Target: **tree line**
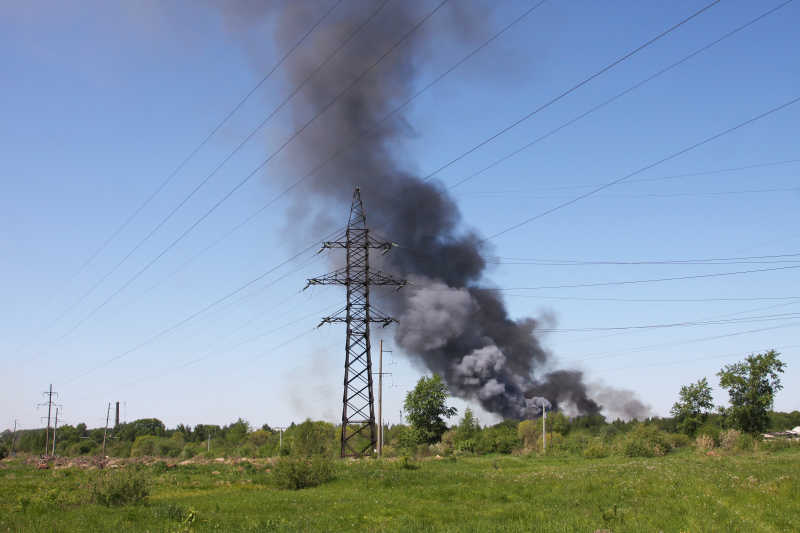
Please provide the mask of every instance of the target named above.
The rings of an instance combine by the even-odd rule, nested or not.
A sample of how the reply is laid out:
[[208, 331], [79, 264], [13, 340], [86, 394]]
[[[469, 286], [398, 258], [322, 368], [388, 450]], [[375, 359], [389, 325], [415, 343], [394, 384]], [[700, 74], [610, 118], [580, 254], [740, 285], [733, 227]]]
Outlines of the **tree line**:
[[[639, 421], [608, 420], [602, 415], [568, 417], [557, 411], [549, 414], [543, 431], [554, 454], [559, 451], [607, 453], [614, 448], [628, 454], [651, 454], [688, 444], [689, 439], [703, 434], [719, 443], [724, 432], [732, 431], [755, 436], [766, 430], [784, 430], [800, 425], [800, 411], [782, 413], [771, 410], [776, 392], [782, 387], [779, 377], [785, 367], [777, 352], [772, 351], [749, 356], [744, 361], [723, 367], [718, 374], [720, 386], [729, 393], [729, 406], [715, 408], [707, 378], [682, 387], [670, 417], [654, 417]], [[231, 456], [252, 457], [336, 455], [340, 427], [322, 420], [293, 423], [283, 431], [265, 425], [256, 428], [240, 418], [228, 425], [199, 424], [192, 427], [182, 424], [170, 429], [157, 418], [146, 418], [114, 426], [106, 436], [106, 454], [117, 457], [155, 456], [188, 459], [199, 455], [207, 457]], [[441, 378], [435, 375], [422, 377], [406, 396], [404, 405], [408, 423], [384, 427], [385, 454], [390, 455], [469, 453], [480, 454], [542, 449], [543, 436], [541, 420], [507, 420], [491, 425], [482, 425], [469, 408], [453, 426], [447, 423], [458, 414], [456, 409], [447, 405], [450, 393]], [[99, 455], [102, 448], [104, 428], [89, 428], [84, 424], [59, 426], [56, 439], [56, 455]], [[12, 450], [37, 454], [44, 453], [45, 429], [0, 433], [0, 457]]]

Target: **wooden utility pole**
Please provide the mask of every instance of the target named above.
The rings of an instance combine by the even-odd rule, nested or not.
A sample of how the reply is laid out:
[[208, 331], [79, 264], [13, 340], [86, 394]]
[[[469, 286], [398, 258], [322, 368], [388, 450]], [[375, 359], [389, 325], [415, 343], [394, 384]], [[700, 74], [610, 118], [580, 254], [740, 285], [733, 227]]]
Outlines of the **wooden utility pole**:
[[543, 444], [543, 453], [546, 453], [546, 408], [543, 404], [542, 407], [542, 412], [543, 428], [542, 432]]
[[382, 381], [383, 373], [382, 369], [383, 355], [383, 341], [381, 338], [380, 343], [379, 368], [378, 407], [378, 421], [379, 425], [378, 434], [378, 456], [382, 457], [383, 437], [382, 408]]
[[14, 456], [15, 454], [15, 444], [17, 425], [17, 421], [15, 418], [14, 423], [14, 430], [12, 435], [11, 450], [11, 455]]
[[115, 422], [114, 428], [115, 427], [116, 428], [119, 426], [120, 422], [120, 402], [116, 401]]
[[277, 429], [279, 432], [279, 444], [278, 455], [280, 455], [280, 451], [282, 448], [282, 432], [287, 428], [283, 427], [276, 427], [273, 429]]
[[57, 406], [55, 413], [55, 419], [53, 431], [52, 451], [51, 455], [55, 456], [56, 444], [56, 436], [58, 420], [59, 409]]
[[53, 387], [50, 383], [49, 390], [42, 393], [43, 395], [47, 397], [47, 402], [45, 403], [38, 404], [37, 407], [41, 407], [47, 405], [48, 409], [44, 454], [46, 456], [50, 447], [50, 436], [51, 418], [52, 408], [54, 405], [53, 400], [53, 396], [59, 397], [57, 392], [53, 392]]
[[391, 353], [391, 350], [384, 350], [383, 345], [383, 341], [381, 338], [380, 342], [379, 365], [377, 374], [378, 376], [378, 432], [377, 453], [379, 457], [382, 456], [382, 450], [384, 442], [384, 431], [382, 413], [382, 387], [383, 375], [391, 375], [391, 373], [384, 373], [382, 369], [383, 367], [383, 356], [384, 352]]
[[106, 456], [106, 441], [108, 425], [110, 414], [110, 410], [111, 404], [109, 401], [107, 411], [106, 422], [104, 430], [103, 442], [102, 447], [102, 457], [105, 458]]

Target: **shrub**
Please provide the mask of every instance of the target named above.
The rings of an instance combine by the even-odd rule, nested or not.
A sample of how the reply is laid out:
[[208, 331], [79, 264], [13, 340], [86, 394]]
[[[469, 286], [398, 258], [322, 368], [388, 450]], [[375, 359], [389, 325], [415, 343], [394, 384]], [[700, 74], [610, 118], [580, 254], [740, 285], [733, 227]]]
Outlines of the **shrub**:
[[696, 432], [696, 436], [705, 435], [713, 439], [715, 446], [719, 445], [720, 439], [721, 429], [714, 425], [708, 423], [700, 427]]
[[401, 467], [404, 469], [409, 470], [415, 470], [420, 468], [418, 464], [412, 460], [409, 456], [404, 456], [401, 463]]
[[719, 446], [724, 449], [729, 450], [734, 449], [739, 438], [742, 434], [738, 430], [734, 429], [729, 429], [719, 434]]
[[794, 444], [798, 444], [798, 440], [780, 439], [768, 439], [760, 443], [760, 447], [766, 451], [770, 452], [774, 452], [784, 450], [791, 448]]
[[310, 458], [286, 457], [280, 459], [274, 464], [273, 475], [276, 485], [280, 488], [295, 490], [317, 486], [334, 478], [333, 461], [327, 456], [317, 455]]
[[396, 439], [398, 449], [403, 452], [408, 453], [415, 452], [417, 445], [420, 441], [419, 435], [415, 429], [411, 427], [400, 427]]
[[579, 430], [570, 433], [562, 439], [552, 439], [552, 443], [548, 441], [548, 448], [552, 448], [553, 452], [558, 452], [575, 455], [582, 455], [592, 442], [589, 435], [585, 433], [585, 430]]
[[519, 423], [517, 430], [518, 436], [522, 441], [523, 445], [526, 449], [533, 449], [537, 446], [537, 442], [541, 441], [540, 437], [541, 433], [540, 428], [540, 424], [535, 420], [525, 420]]
[[662, 456], [670, 451], [672, 447], [670, 441], [669, 435], [654, 426], [643, 425], [639, 424], [634, 430], [627, 435], [622, 444], [622, 451], [625, 456], [632, 457], [647, 457]]
[[384, 445], [382, 448], [382, 453], [384, 457], [395, 457], [396, 455], [396, 451], [394, 447], [395, 446], [388, 445]]
[[155, 450], [158, 456], [165, 457], [179, 457], [183, 447], [182, 440], [178, 440], [170, 438], [156, 438], [155, 445]]
[[95, 449], [95, 442], [88, 440], [81, 440], [81, 441], [74, 443], [69, 446], [67, 450], [67, 454], [71, 456], [83, 455], [92, 454]]
[[149, 495], [150, 487], [143, 473], [127, 469], [118, 469], [116, 470], [101, 471], [90, 481], [89, 488], [91, 501], [106, 506], [119, 506], [142, 503], [146, 501]]
[[196, 455], [200, 451], [197, 445], [190, 443], [185, 445], [180, 455], [181, 458], [186, 459], [190, 459]]
[[741, 434], [737, 439], [735, 444], [735, 448], [740, 451], [748, 451], [753, 450], [755, 444], [755, 440], [752, 435], [748, 434]]
[[609, 456], [609, 451], [603, 442], [599, 439], [595, 439], [584, 449], [583, 453], [584, 457], [591, 459], [602, 458]]
[[249, 444], [245, 444], [241, 446], [236, 450], [236, 455], [240, 457], [246, 457], [248, 458], [255, 457], [256, 453], [256, 449], [253, 445]]
[[705, 434], [702, 434], [697, 437], [696, 442], [696, 446], [697, 450], [705, 452], [710, 450], [715, 447], [715, 443], [713, 438]]
[[145, 435], [136, 437], [131, 449], [131, 457], [153, 456], [156, 452], [156, 445], [157, 437], [150, 435]]
[[673, 449], [675, 449], [690, 446], [691, 440], [688, 435], [680, 433], [673, 433], [668, 435], [670, 444]]

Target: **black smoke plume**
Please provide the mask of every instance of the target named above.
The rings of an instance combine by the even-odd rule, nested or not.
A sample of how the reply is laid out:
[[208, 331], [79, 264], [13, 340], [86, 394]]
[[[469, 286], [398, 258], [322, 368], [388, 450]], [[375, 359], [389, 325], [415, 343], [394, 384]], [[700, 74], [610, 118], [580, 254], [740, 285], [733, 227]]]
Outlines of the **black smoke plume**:
[[[601, 407], [590, 398], [581, 371], [552, 369], [551, 357], [538, 341], [536, 318], [511, 319], [500, 295], [485, 284], [487, 246], [476, 232], [463, 227], [460, 210], [438, 180], [426, 181], [412, 172], [396, 142], [415, 134], [401, 113], [391, 112], [415, 93], [418, 72], [426, 66], [433, 44], [448, 39], [470, 49], [488, 36], [492, 9], [476, 7], [476, 3], [449, 2], [331, 106], [330, 102], [434, 7], [434, 2], [392, 1], [292, 99], [292, 119], [298, 128], [316, 114], [323, 112], [291, 146], [289, 166], [302, 175], [356, 138], [362, 139], [296, 188], [291, 217], [294, 225], [300, 216], [327, 228], [343, 225], [355, 185], [361, 188], [369, 226], [401, 245], [384, 258], [383, 268], [413, 283], [398, 293], [379, 294], [380, 302], [399, 319], [395, 341], [422, 365], [444, 377], [454, 395], [478, 401], [488, 411], [512, 418], [539, 416], [543, 396], [557, 408], [567, 406], [583, 414], [597, 413]], [[378, 2], [343, 3], [329, 22], [324, 23], [287, 63], [289, 86], [300, 84], [378, 6]], [[264, 8], [263, 15], [273, 22], [278, 49], [289, 49], [308, 28], [328, 3], [291, 1], [280, 7]], [[256, 17], [251, 3], [240, 21]]]

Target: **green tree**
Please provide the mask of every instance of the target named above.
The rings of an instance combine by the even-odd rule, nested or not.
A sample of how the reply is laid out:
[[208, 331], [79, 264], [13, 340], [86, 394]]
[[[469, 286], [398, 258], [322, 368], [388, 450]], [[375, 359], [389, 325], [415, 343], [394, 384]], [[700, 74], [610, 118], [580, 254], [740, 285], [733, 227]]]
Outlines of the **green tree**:
[[778, 374], [783, 372], [786, 365], [778, 358], [780, 354], [773, 349], [761, 354], [749, 355], [743, 362], [727, 365], [717, 374], [720, 379], [720, 386], [728, 391], [731, 405], [727, 413], [734, 427], [748, 433], [758, 433], [766, 430], [769, 424], [769, 412], [774, 402], [774, 394], [783, 388]]
[[431, 378], [422, 376], [413, 390], [407, 393], [404, 404], [404, 408], [407, 413], [407, 418], [418, 435], [420, 442], [429, 443], [438, 442], [447, 428], [444, 418], [449, 418], [457, 414], [457, 409], [446, 405], [449, 392], [446, 386], [438, 374], [434, 374]]
[[699, 427], [705, 423], [711, 410], [713, 409], [713, 402], [711, 389], [705, 377], [692, 384], [682, 386], [679, 392], [679, 401], [672, 406], [671, 413], [677, 421], [679, 429], [688, 435], [694, 435]]
[[480, 427], [478, 419], [474, 415], [473, 411], [468, 407], [465, 411], [462, 419], [459, 423], [456, 429], [457, 439], [460, 440], [472, 439], [480, 431]]

